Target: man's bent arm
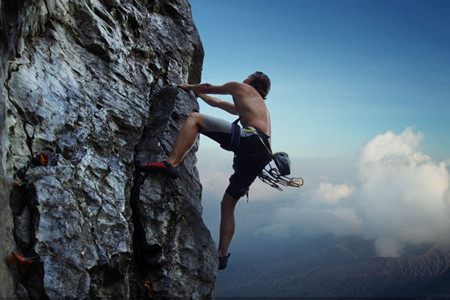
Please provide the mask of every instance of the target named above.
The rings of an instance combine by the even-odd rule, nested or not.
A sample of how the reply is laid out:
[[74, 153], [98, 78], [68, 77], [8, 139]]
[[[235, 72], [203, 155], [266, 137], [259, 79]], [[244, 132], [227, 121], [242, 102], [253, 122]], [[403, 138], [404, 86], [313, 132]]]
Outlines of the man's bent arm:
[[196, 94], [196, 95], [205, 101], [210, 106], [219, 108], [231, 114], [237, 115], [238, 114], [233, 103], [225, 101], [221, 101], [223, 100], [204, 94], [200, 93]]

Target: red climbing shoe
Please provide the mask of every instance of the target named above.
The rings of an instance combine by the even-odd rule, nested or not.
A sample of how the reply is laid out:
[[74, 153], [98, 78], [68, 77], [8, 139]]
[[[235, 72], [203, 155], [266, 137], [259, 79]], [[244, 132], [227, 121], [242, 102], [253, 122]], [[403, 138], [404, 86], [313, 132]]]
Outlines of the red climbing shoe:
[[172, 167], [167, 161], [163, 161], [161, 162], [152, 162], [142, 165], [139, 167], [139, 171], [150, 173], [161, 173], [170, 177], [171, 178], [175, 179], [179, 177], [179, 168], [177, 167]]

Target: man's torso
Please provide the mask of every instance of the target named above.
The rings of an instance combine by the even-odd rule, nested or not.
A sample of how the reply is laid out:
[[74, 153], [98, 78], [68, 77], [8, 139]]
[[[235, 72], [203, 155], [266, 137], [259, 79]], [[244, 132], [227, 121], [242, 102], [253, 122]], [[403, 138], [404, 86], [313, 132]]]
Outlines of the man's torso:
[[246, 84], [243, 84], [242, 90], [243, 91], [233, 96], [233, 100], [235, 104], [236, 109], [240, 117], [240, 121], [243, 126], [252, 126], [259, 129], [266, 134], [270, 136], [271, 131], [270, 126], [270, 119], [268, 110], [262, 98], [256, 90], [252, 87]]

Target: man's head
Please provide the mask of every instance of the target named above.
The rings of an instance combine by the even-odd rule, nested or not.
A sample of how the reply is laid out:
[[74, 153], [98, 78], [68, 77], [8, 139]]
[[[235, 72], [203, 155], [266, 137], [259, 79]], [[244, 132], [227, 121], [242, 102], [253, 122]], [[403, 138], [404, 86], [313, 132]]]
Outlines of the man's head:
[[263, 99], [267, 99], [266, 98], [270, 90], [271, 84], [270, 80], [268, 76], [262, 72], [258, 71], [248, 76], [248, 78], [243, 82], [252, 86], [256, 89]]

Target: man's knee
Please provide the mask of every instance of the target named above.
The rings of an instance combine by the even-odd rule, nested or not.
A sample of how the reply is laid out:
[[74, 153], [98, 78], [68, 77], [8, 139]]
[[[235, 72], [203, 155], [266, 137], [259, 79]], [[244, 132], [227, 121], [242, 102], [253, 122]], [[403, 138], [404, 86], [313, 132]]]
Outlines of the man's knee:
[[205, 116], [202, 114], [196, 112], [192, 112], [188, 117], [186, 121], [186, 123], [190, 123], [193, 125], [198, 126], [196, 127], [200, 130], [198, 131], [202, 131], [204, 126], [204, 122]]
[[194, 118], [197, 119], [201, 114], [197, 112], [191, 112], [189, 116], [190, 118]]

